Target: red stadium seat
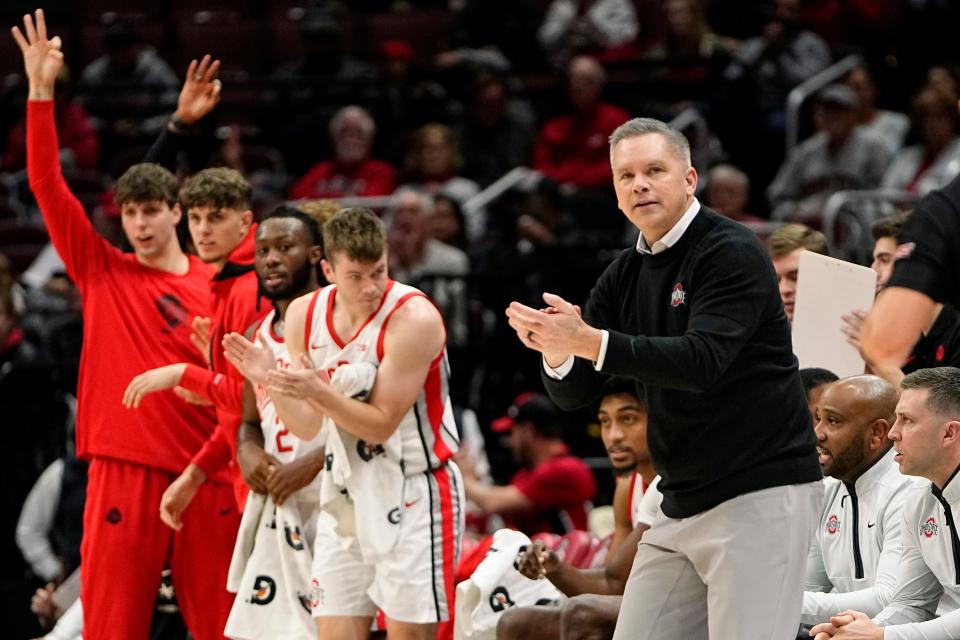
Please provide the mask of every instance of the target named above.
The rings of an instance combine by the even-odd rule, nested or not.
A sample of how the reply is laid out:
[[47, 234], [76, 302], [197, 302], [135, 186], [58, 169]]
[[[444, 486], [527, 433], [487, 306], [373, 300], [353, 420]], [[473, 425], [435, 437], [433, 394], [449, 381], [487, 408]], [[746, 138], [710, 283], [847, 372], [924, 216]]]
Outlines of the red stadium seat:
[[579, 568], [586, 568], [593, 549], [592, 544], [592, 539], [589, 533], [582, 531], [571, 531], [563, 536], [559, 547], [555, 549], [556, 553], [563, 561], [572, 566]]

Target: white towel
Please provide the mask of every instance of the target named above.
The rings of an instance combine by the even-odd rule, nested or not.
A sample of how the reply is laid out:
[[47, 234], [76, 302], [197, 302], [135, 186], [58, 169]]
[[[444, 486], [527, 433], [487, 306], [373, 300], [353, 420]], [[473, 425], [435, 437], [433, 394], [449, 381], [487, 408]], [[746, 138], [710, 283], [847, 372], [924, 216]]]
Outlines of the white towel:
[[495, 533], [492, 546], [470, 578], [456, 586], [455, 640], [495, 640], [497, 620], [503, 612], [512, 607], [554, 604], [566, 598], [555, 586], [546, 579], [532, 580], [521, 574], [514, 566], [519, 555], [532, 542], [524, 533], [510, 529], [500, 529]]
[[305, 529], [295, 494], [278, 508], [269, 498], [250, 492], [228, 577], [228, 590], [237, 593], [224, 633], [233, 640], [258, 640], [266, 638], [279, 638], [299, 640], [313, 640], [317, 633], [312, 619], [310, 598], [312, 551], [308, 543], [313, 539]]
[[[396, 543], [402, 511], [404, 480], [402, 464], [401, 435], [397, 431], [385, 442], [379, 445], [370, 445], [338, 426], [328, 418], [324, 420], [324, 429], [328, 434], [326, 471], [321, 477], [321, 512], [318, 526], [323, 526], [335, 534], [344, 548], [348, 548], [355, 537], [365, 563], [372, 564], [386, 557], [393, 549]], [[364, 401], [375, 383], [376, 367], [370, 363], [357, 363], [339, 366], [331, 380], [331, 386], [345, 395]]]

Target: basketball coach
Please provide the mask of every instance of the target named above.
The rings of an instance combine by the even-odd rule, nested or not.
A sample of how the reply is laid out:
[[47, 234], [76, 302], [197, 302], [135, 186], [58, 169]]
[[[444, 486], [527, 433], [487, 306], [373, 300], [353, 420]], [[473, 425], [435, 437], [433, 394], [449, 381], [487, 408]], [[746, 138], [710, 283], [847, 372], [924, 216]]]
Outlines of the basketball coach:
[[780, 639], [795, 636], [799, 625], [807, 551], [821, 506], [823, 492], [815, 440], [774, 270], [761, 243], [749, 229], [700, 205], [695, 196], [697, 173], [691, 165], [689, 143], [680, 132], [657, 120], [636, 118], [619, 127], [610, 138], [613, 178], [619, 209], [640, 232], [639, 242], [613, 261], [593, 288], [582, 319], [579, 308], [553, 294], [544, 293], [545, 309], [535, 309], [513, 302], [506, 312], [523, 345], [543, 353], [544, 383], [552, 399], [566, 411], [592, 403], [610, 374], [634, 378], [645, 394], [649, 412], [649, 446], [663, 496], [662, 511], [638, 547], [613, 640]]

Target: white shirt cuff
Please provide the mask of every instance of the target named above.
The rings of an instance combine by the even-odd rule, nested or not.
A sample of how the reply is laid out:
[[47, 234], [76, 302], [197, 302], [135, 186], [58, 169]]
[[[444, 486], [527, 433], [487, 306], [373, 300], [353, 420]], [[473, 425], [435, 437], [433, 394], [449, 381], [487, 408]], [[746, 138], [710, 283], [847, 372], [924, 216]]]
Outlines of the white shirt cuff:
[[609, 338], [609, 332], [606, 330], [601, 330], [601, 342], [597, 360], [594, 365], [596, 371], [601, 371], [605, 360]]
[[562, 364], [555, 368], [552, 367], [547, 363], [545, 359], [542, 359], [544, 369], [549, 378], [558, 380], [562, 380], [573, 368], [575, 361], [575, 356], [571, 355]]

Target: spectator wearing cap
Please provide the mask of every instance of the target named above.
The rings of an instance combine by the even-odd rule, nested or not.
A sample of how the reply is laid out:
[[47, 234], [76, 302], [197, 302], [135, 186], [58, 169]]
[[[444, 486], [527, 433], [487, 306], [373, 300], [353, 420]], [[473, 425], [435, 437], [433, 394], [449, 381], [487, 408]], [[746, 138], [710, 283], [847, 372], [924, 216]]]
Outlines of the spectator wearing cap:
[[540, 393], [524, 393], [517, 397], [505, 416], [494, 421], [490, 428], [496, 434], [507, 434], [509, 447], [519, 468], [506, 486], [482, 485], [470, 471], [469, 461], [462, 461], [466, 497], [487, 513], [501, 515], [508, 525], [530, 535], [545, 531], [562, 534], [572, 530], [586, 530], [588, 505], [595, 492], [595, 480], [591, 471], [581, 459], [571, 455], [560, 436], [559, 414], [553, 403]]
[[289, 194], [290, 199], [335, 199], [358, 196], [363, 197], [389, 195], [395, 189], [396, 170], [385, 162], [370, 157], [370, 153], [376, 129], [374, 121], [366, 110], [358, 106], [348, 106], [339, 110], [330, 121], [329, 131], [334, 153], [333, 159], [319, 162], [312, 167], [291, 187]]
[[859, 122], [860, 126], [876, 133], [885, 139], [893, 152], [900, 149], [910, 128], [910, 120], [905, 114], [878, 108], [876, 103], [877, 97], [877, 88], [872, 75], [866, 66], [859, 66], [851, 70], [844, 79], [844, 83], [856, 92], [860, 105], [860, 111]]
[[934, 87], [926, 87], [913, 99], [913, 126], [920, 140], [920, 144], [910, 146], [897, 153], [883, 178], [883, 187], [904, 190], [922, 197], [934, 189], [942, 188], [960, 172], [960, 113], [958, 113], [956, 96]]
[[835, 84], [828, 87], [819, 94], [813, 115], [819, 132], [810, 137], [791, 152], [767, 190], [768, 199], [774, 208], [773, 215], [774, 219], [819, 219], [827, 198], [837, 191], [849, 189], [870, 189], [879, 187], [891, 158], [890, 146], [876, 133], [857, 127], [859, 115], [859, 101], [853, 90], [844, 85]]

